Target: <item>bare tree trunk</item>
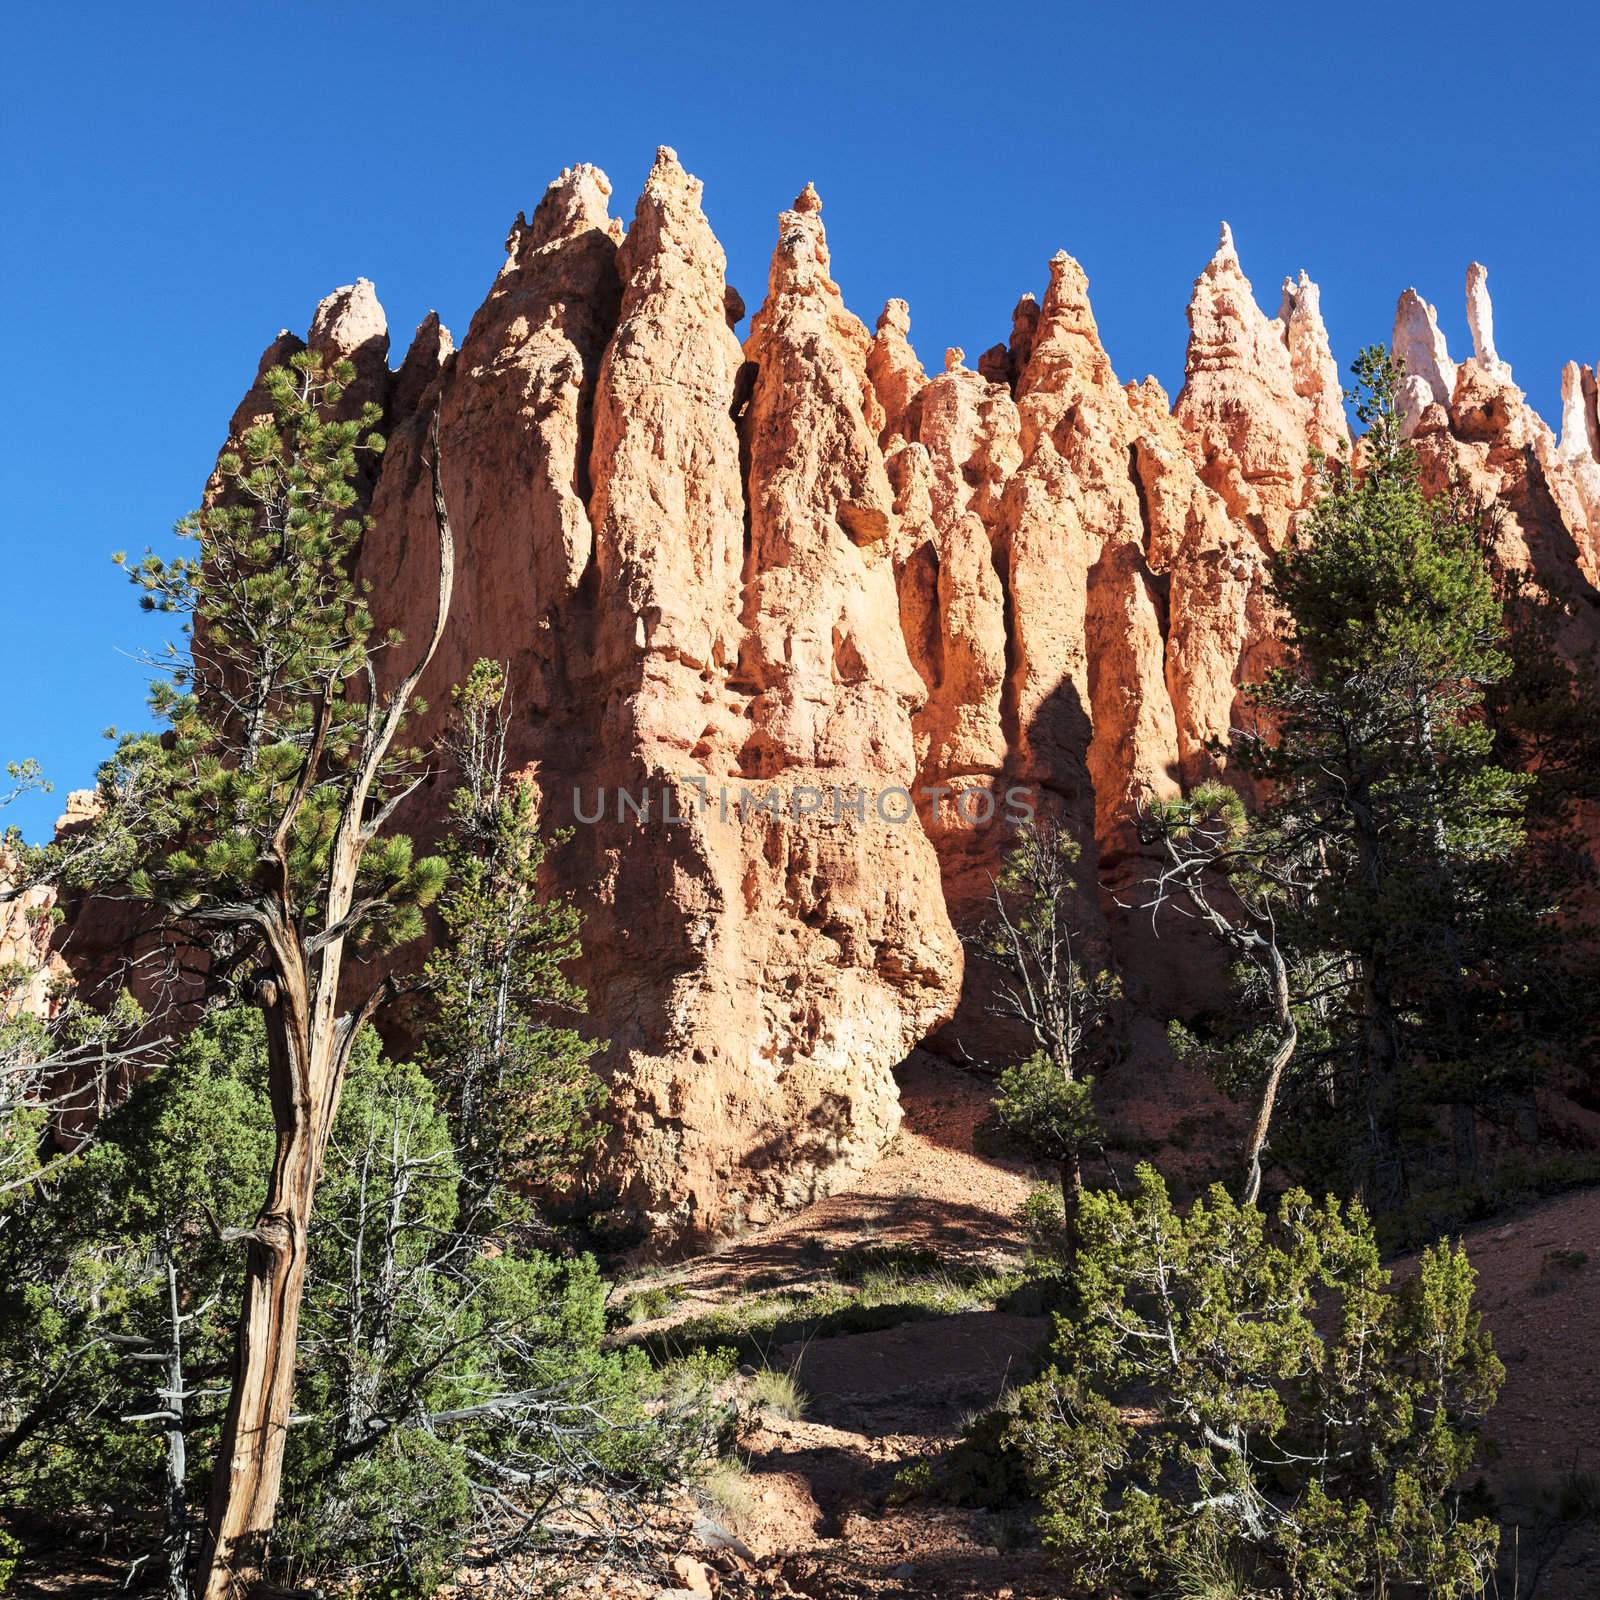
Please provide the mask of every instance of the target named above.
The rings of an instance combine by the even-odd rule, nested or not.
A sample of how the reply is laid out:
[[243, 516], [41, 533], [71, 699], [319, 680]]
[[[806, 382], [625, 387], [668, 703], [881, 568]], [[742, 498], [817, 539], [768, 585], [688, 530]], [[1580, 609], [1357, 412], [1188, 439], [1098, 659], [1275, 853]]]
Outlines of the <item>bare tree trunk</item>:
[[188, 1561], [190, 1539], [184, 1411], [186, 1395], [183, 1374], [182, 1328], [185, 1319], [180, 1308], [176, 1265], [170, 1247], [164, 1260], [172, 1334], [167, 1359], [167, 1388], [165, 1396], [169, 1417], [166, 1432], [166, 1542], [168, 1562], [167, 1592], [170, 1600], [190, 1600]]
[[257, 1223], [262, 1240], [250, 1242], [239, 1342], [239, 1365], [223, 1433], [200, 1567], [205, 1576], [204, 1600], [224, 1600], [248, 1588], [260, 1572], [276, 1513], [287, 1424], [292, 1402], [300, 1304], [304, 1285], [306, 1236], [312, 1189], [304, 1180], [301, 1152], [293, 1149], [281, 1166], [286, 1181], [270, 1212]]
[[1266, 1144], [1282, 1076], [1297, 1047], [1298, 1031], [1292, 1010], [1287, 966], [1275, 944], [1263, 941], [1262, 947], [1270, 964], [1273, 986], [1275, 1020], [1279, 1033], [1279, 1039], [1269, 1063], [1256, 1113], [1248, 1130], [1243, 1150], [1244, 1175], [1242, 1197], [1244, 1204], [1258, 1204], [1261, 1185], [1261, 1154]]
[[[201, 1554], [202, 1600], [226, 1600], [249, 1589], [259, 1576], [276, 1514], [288, 1422], [292, 1406], [299, 1316], [304, 1287], [307, 1239], [319, 1163], [319, 1144], [309, 1097], [296, 1095], [286, 1108], [274, 1092], [278, 1139], [270, 1190], [247, 1243], [246, 1274], [237, 1337], [236, 1370], [212, 1483], [206, 1540]], [[285, 1050], [284, 1020], [267, 1012], [274, 1087], [282, 1081], [278, 1061], [298, 1051]]]

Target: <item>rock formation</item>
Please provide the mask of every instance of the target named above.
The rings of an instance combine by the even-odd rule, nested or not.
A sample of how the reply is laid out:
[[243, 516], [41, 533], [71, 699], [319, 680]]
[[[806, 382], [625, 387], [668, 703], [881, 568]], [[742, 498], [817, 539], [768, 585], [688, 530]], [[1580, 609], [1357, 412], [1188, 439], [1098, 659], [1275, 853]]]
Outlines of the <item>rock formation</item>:
[[878, 439], [884, 416], [865, 375], [871, 340], [830, 279], [820, 200], [809, 190], [782, 216], [769, 293], [744, 352], [728, 326], [724, 257], [700, 210], [700, 185], [661, 150], [625, 237], [605, 211], [610, 184], [592, 167], [565, 172], [511, 238], [507, 264], [457, 355], [442, 357], [408, 413], [395, 406], [363, 569], [403, 616], [426, 594], [430, 508], [422, 465], [428, 419], [436, 405], [462, 578], [431, 701], [483, 654], [508, 661], [516, 710], [515, 751], [552, 826], [577, 826], [555, 870], [587, 909], [582, 970], [609, 1053], [614, 1137], [593, 1183], [599, 1199], [662, 1238], [695, 1237], [758, 1222], [826, 1191], [876, 1154], [899, 1122], [892, 1068], [954, 1008], [962, 956], [940, 894], [937, 859], [918, 822], [860, 824], [847, 802], [915, 783], [912, 719], [926, 695], [901, 638], [890, 546], [894, 501]]
[[1494, 559], [1505, 568], [1519, 570], [1568, 607], [1561, 645], [1578, 660], [1600, 644], [1600, 440], [1594, 369], [1570, 362], [1562, 373], [1562, 434], [1559, 438], [1529, 404], [1496, 350], [1486, 268], [1473, 262], [1466, 274], [1466, 301], [1474, 354], [1458, 365], [1452, 361], [1431, 309], [1408, 289], [1397, 313], [1394, 353], [1427, 382], [1428, 397], [1417, 391], [1418, 408], [1407, 412], [1406, 423], [1420, 458], [1425, 486], [1436, 493], [1455, 487], [1481, 506], [1496, 508]]
[[1264, 546], [1281, 546], [1307, 500], [1311, 446], [1329, 453], [1349, 438], [1339, 403], [1340, 384], [1322, 324], [1316, 286], [1305, 280], [1285, 286], [1282, 314], [1271, 320], [1259, 309], [1236, 252], [1230, 227], [1224, 223], [1216, 252], [1196, 282], [1189, 309], [1190, 338], [1183, 386], [1172, 413], [1186, 434], [1205, 483], [1222, 496], [1231, 517], [1244, 523]]
[[[27, 888], [0, 902], [0, 1022], [19, 1015], [45, 1017], [51, 1015], [51, 981], [61, 964], [51, 951], [51, 916], [57, 900], [53, 888]], [[16, 859], [0, 847], [0, 894], [17, 888]]]
[[[57, 1013], [62, 997], [62, 981], [72, 978], [67, 961], [52, 947], [58, 913], [59, 891], [52, 885], [34, 885], [19, 889], [18, 858], [1, 839], [0, 844], [0, 927], [0, 1019], [22, 1015], [48, 1019]], [[90, 822], [100, 810], [93, 791], [79, 790], [68, 793], [62, 815], [56, 820], [55, 833], [59, 837]]]
[[[1205, 1000], [1206, 964], [1119, 909], [1145, 871], [1132, 821], [1137, 805], [1213, 774], [1244, 684], [1279, 657], [1264, 575], [1314, 493], [1313, 455], [1349, 445], [1338, 377], [1313, 281], [1287, 279], [1275, 318], [1259, 308], [1228, 228], [1194, 286], [1184, 387], [1173, 404], [1154, 380], [1122, 384], [1099, 337], [1083, 267], [1058, 253], [1042, 298], [1021, 296], [1007, 336], [970, 366], [953, 348], [931, 378], [911, 344], [911, 309], [891, 299], [869, 334], [834, 282], [820, 198], [810, 185], [780, 217], [767, 292], [742, 348], [730, 328], [744, 310], [701, 207], [701, 185], [663, 148], [626, 229], [609, 214], [610, 182], [593, 166], [567, 169], [508, 237], [505, 261], [459, 349], [431, 315], [391, 373], [386, 323], [370, 283], [339, 290], [316, 309], [308, 344], [357, 364], [351, 401], [382, 404], [389, 445], [369, 489], [374, 527], [360, 558], [381, 622], [413, 627], [432, 597], [427, 429], [436, 410], [460, 573], [449, 631], [424, 687], [437, 737], [453, 684], [483, 655], [509, 666], [516, 759], [551, 827], [574, 827], [551, 875], [586, 911], [582, 970], [612, 1087], [611, 1134], [590, 1182], [591, 1199], [670, 1245], [762, 1222], [837, 1185], [879, 1151], [898, 1123], [893, 1068], [923, 1040], [985, 1052], [981, 971], [966, 984], [957, 933], [978, 911], [1021, 801], [1063, 822], [1083, 847], [1083, 929], [1123, 967], [1134, 1003], [1156, 1020]], [[1495, 348], [1485, 272], [1467, 275], [1474, 357], [1453, 363], [1431, 306], [1409, 288], [1397, 308], [1393, 348], [1406, 364], [1405, 414], [1431, 483], [1459, 482], [1503, 505], [1499, 557], [1592, 602], [1600, 552], [1600, 425], [1594, 368], [1568, 367], [1560, 441], [1528, 408]], [[450, 779], [441, 773], [416, 799], [409, 825], [426, 834], [441, 817]], [[267, 349], [264, 366], [300, 347], [287, 333]], [[234, 419], [235, 431], [262, 408], [253, 389]]]
[[1457, 370], [1438, 325], [1436, 308], [1422, 299], [1414, 288], [1407, 288], [1399, 298], [1390, 349], [1402, 369], [1401, 401], [1404, 430], [1408, 437], [1413, 434], [1425, 410], [1430, 404], [1448, 405], [1453, 395]]

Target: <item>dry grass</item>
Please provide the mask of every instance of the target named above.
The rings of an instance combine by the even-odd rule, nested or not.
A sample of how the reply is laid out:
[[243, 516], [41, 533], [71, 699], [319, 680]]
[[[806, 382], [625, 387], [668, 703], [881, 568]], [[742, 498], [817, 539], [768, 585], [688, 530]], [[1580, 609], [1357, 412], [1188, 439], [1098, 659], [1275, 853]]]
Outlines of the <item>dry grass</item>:
[[738, 1535], [748, 1532], [755, 1520], [759, 1502], [744, 1461], [731, 1454], [716, 1459], [703, 1470], [698, 1485], [701, 1495], [720, 1523], [729, 1532]]
[[1247, 1600], [1251, 1593], [1238, 1566], [1220, 1543], [1198, 1543], [1191, 1546], [1178, 1557], [1174, 1564], [1175, 1585], [1171, 1592], [1176, 1600]]
[[675, 1308], [681, 1297], [681, 1292], [674, 1286], [660, 1285], [640, 1289], [629, 1296], [622, 1309], [622, 1320], [630, 1326], [637, 1326], [666, 1316]]
[[877, 1331], [913, 1320], [992, 1308], [1022, 1283], [1022, 1274], [946, 1269], [928, 1273], [909, 1272], [900, 1266], [873, 1266], [848, 1283], [831, 1278], [814, 1288], [746, 1295], [659, 1331], [643, 1335], [642, 1341], [658, 1362], [697, 1348], [731, 1347], [745, 1361], [762, 1362], [773, 1348], [795, 1341]]
[[778, 1369], [763, 1367], [750, 1379], [748, 1391], [751, 1401], [758, 1408], [792, 1420], [800, 1420], [804, 1415], [809, 1401], [793, 1369]]

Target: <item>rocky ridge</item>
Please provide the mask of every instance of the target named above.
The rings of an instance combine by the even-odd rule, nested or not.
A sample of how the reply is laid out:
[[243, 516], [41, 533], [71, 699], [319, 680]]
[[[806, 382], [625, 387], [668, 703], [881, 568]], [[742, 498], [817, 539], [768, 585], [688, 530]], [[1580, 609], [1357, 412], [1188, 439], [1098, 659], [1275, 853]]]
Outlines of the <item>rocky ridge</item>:
[[[1180, 940], [1155, 941], [1115, 900], [1143, 871], [1130, 822], [1136, 804], [1212, 774], [1244, 683], [1276, 659], [1265, 566], [1306, 512], [1317, 454], [1349, 445], [1338, 376], [1313, 281], [1286, 280], [1277, 316], [1261, 311], [1227, 225], [1191, 296], [1185, 383], [1173, 402], [1153, 379], [1121, 383], [1096, 330], [1085, 270], [1063, 251], [974, 370], [952, 349], [931, 378], [912, 347], [909, 307], [891, 299], [871, 332], [843, 303], [814, 188], [781, 213], [767, 291], [742, 346], [732, 329], [744, 313], [693, 178], [662, 148], [626, 230], [610, 213], [611, 183], [592, 165], [566, 169], [508, 236], [505, 262], [459, 348], [431, 314], [392, 371], [386, 321], [370, 282], [339, 289], [319, 305], [305, 342], [358, 368], [350, 402], [379, 401], [389, 445], [369, 490], [374, 527], [360, 558], [382, 620], [416, 633], [431, 604], [433, 539], [426, 436], [435, 410], [459, 558], [455, 610], [423, 691], [436, 709], [479, 656], [509, 665], [517, 758], [551, 827], [577, 826], [553, 862], [553, 884], [586, 907], [584, 982], [613, 1088], [612, 1133], [593, 1185], [600, 1202], [663, 1243], [693, 1243], [767, 1222], [844, 1184], [876, 1156], [899, 1124], [893, 1067], [926, 1038], [974, 1049], [980, 978], [964, 980], [959, 931], [987, 891], [1012, 793], [1069, 827], [1083, 848], [1084, 930], [1119, 959], [1136, 1008], [1163, 1015], [1202, 999], [1208, 970]], [[1393, 348], [1406, 362], [1405, 415], [1432, 483], [1458, 482], [1504, 507], [1496, 554], [1576, 604], [1568, 647], [1586, 649], [1600, 624], [1600, 425], [1595, 367], [1566, 368], [1560, 438], [1534, 413], [1495, 349], [1485, 269], [1474, 263], [1465, 285], [1475, 353], [1454, 363], [1429, 305], [1411, 288], [1399, 298]], [[413, 827], [441, 817], [450, 779], [441, 773], [417, 796]], [[264, 353], [263, 370], [302, 345], [284, 333]], [[235, 433], [263, 408], [253, 387], [232, 420]], [[1155, 1026], [1135, 1049], [1160, 1056]]]

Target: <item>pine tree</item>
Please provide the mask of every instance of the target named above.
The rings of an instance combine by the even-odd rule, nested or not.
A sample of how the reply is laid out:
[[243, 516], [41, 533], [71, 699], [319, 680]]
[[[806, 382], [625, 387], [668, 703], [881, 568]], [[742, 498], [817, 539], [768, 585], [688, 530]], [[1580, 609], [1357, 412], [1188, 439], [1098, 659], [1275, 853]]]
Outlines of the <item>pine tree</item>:
[[1325, 462], [1319, 496], [1294, 541], [1274, 559], [1271, 583], [1287, 620], [1288, 663], [1248, 690], [1259, 726], [1234, 738], [1231, 755], [1269, 796], [1242, 836], [1231, 824], [1199, 844], [1193, 803], [1151, 813], [1145, 830], [1188, 854], [1187, 869], [1229, 878], [1247, 914], [1235, 924], [1269, 930], [1293, 977], [1293, 1082], [1300, 1109], [1348, 1166], [1333, 1181], [1351, 1185], [1382, 1213], [1408, 1192], [1411, 1160], [1430, 1135], [1438, 1106], [1454, 1109], [1458, 1159], [1472, 1165], [1474, 1111], [1530, 1065], [1524, 1026], [1551, 945], [1554, 907], [1525, 868], [1525, 815], [1533, 778], [1500, 763], [1484, 697], [1511, 672], [1503, 610], [1474, 517], [1453, 497], [1425, 497], [1395, 407], [1397, 368], [1376, 346], [1355, 362], [1357, 415], [1366, 426], [1356, 458]]
[[164, 731], [123, 738], [100, 778], [104, 814], [84, 882], [119, 885], [167, 915], [170, 938], [196, 943], [207, 989], [252, 1000], [266, 1018], [275, 1145], [262, 1208], [242, 1237], [246, 1258], [234, 1380], [213, 1482], [200, 1586], [207, 1600], [221, 1600], [254, 1580], [274, 1518], [295, 1378], [296, 1334], [306, 1268], [306, 1239], [321, 1167], [356, 1037], [395, 987], [384, 982], [356, 1007], [340, 1006], [347, 953], [392, 948], [414, 937], [447, 872], [442, 859], [416, 857], [409, 839], [388, 830], [395, 809], [420, 779], [414, 755], [397, 745], [419, 679], [442, 635], [453, 584], [453, 546], [440, 483], [436, 426], [432, 476], [439, 537], [439, 586], [432, 632], [399, 672], [380, 670], [401, 640], [378, 632], [351, 565], [366, 527], [358, 492], [363, 460], [382, 448], [374, 405], [349, 416], [345, 393], [354, 369], [303, 353], [263, 378], [272, 411], [222, 457], [214, 502], [178, 526], [198, 547], [194, 556], [124, 562], [146, 608], [184, 617], [188, 649], [172, 647], [150, 698]]
[[606, 1092], [588, 1063], [602, 1046], [553, 1018], [582, 1012], [585, 996], [562, 969], [579, 954], [580, 913], [569, 899], [542, 894], [539, 880], [550, 848], [565, 841], [540, 833], [533, 788], [508, 770], [507, 747], [510, 707], [504, 668], [485, 659], [455, 691], [457, 727], [453, 750], [462, 779], [451, 805], [453, 828], [445, 851], [452, 875], [438, 905], [445, 936], [427, 964], [430, 1016], [423, 1040], [425, 1063], [442, 1090], [462, 1157], [462, 1214], [485, 1233], [527, 1218], [531, 1191], [565, 1180], [576, 1158], [599, 1137], [594, 1114]]

